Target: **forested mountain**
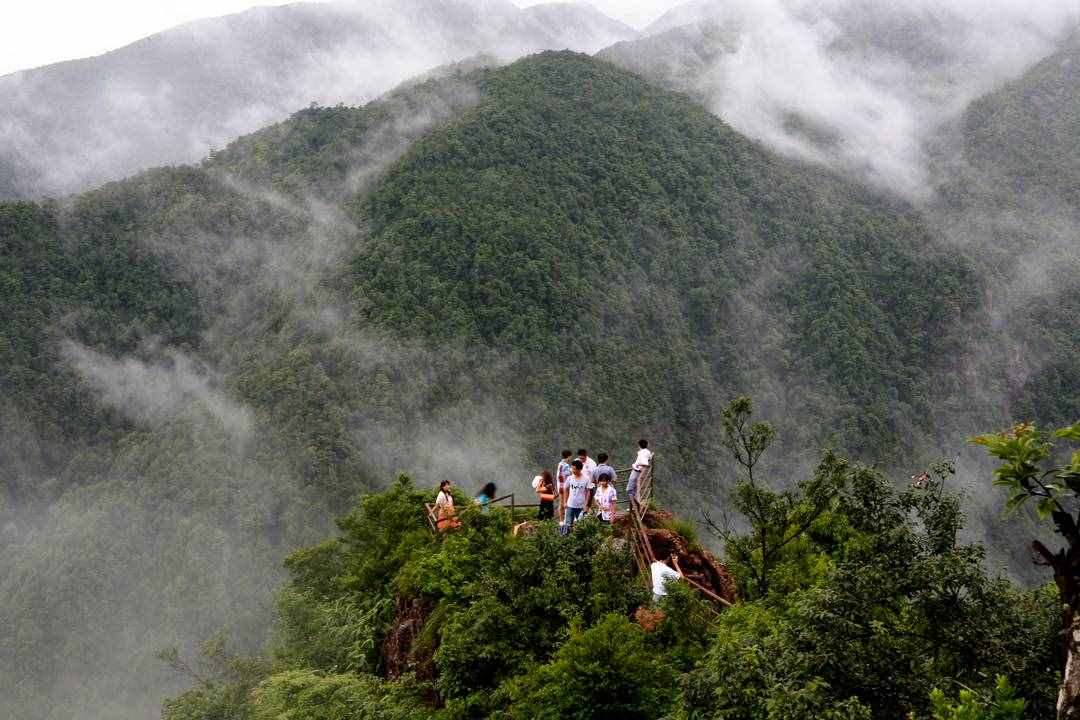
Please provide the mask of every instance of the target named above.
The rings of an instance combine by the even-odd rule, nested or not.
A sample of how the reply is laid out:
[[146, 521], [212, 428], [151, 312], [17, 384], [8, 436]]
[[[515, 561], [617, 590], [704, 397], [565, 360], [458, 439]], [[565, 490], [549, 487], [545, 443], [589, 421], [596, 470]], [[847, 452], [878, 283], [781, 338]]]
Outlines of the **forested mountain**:
[[507, 60], [544, 49], [569, 49], [593, 52], [613, 42], [635, 36], [635, 31], [586, 5], [559, 3], [520, 9], [506, 0], [344, 0], [254, 8], [240, 14], [194, 22], [163, 32], [101, 56], [14, 73], [0, 78], [0, 199], [72, 193], [156, 165], [193, 162], [237, 136], [283, 118], [312, 102], [328, 104], [365, 102], [427, 69], [483, 52]]
[[517, 489], [564, 444], [612, 450], [623, 463], [638, 435], [652, 437], [665, 469], [660, 501], [688, 512], [720, 504], [727, 481], [715, 427], [728, 397], [752, 391], [788, 441], [775, 460], [796, 474], [825, 442], [870, 461], [911, 463], [938, 452], [939, 407], [959, 390], [949, 371], [966, 346], [954, 328], [975, 310], [984, 291], [970, 264], [942, 250], [912, 209], [816, 169], [786, 162], [740, 135], [690, 100], [585, 55], [548, 53], [496, 70], [449, 69], [365, 107], [311, 108], [232, 144], [197, 167], [154, 170], [59, 203], [1, 205], [3, 281], [12, 301], [3, 305], [4, 467], [0, 692], [34, 717], [145, 715], [167, 686], [150, 656], [165, 644], [186, 646], [228, 624], [250, 650], [265, 630], [282, 551], [326, 534], [326, 517], [404, 469], [425, 486], [446, 475], [468, 486], [490, 479]]

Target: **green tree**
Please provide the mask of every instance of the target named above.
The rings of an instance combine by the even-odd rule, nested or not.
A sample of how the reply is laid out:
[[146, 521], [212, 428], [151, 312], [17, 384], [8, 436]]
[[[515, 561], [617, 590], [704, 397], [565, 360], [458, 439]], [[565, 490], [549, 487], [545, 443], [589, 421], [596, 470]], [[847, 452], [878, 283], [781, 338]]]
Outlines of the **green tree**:
[[804, 717], [854, 717], [901, 718], [913, 711], [918, 718], [929, 713], [931, 689], [960, 683], [980, 689], [989, 675], [1006, 674], [1018, 687], [1035, 717], [1047, 717], [1057, 680], [1047, 668], [1052, 663], [1051, 642], [1058, 628], [1053, 598], [1043, 591], [1023, 591], [985, 571], [983, 547], [959, 542], [963, 517], [956, 499], [941, 490], [942, 476], [932, 477], [925, 487], [896, 492], [885, 478], [870, 469], [853, 465], [832, 509], [807, 531], [799, 550], [803, 566], [816, 570], [783, 593], [772, 592], [723, 612], [718, 621], [714, 641], [705, 658], [686, 677], [675, 717], [741, 719]]
[[749, 525], [749, 532], [741, 534], [733, 530], [729, 521], [718, 523], [706, 513], [705, 518], [710, 529], [723, 542], [730, 567], [739, 579], [741, 595], [749, 599], [767, 596], [779, 565], [789, 559], [785, 555], [797, 554], [799, 542], [819, 519], [835, 508], [850, 471], [847, 462], [827, 451], [813, 476], [792, 489], [777, 491], [768, 487], [757, 471], [763, 455], [777, 437], [773, 426], [765, 422], [752, 422], [752, 400], [744, 396], [733, 400], [723, 412], [724, 435], [721, 440], [741, 469], [732, 497], [732, 504]]
[[1024, 720], [1026, 704], [1024, 700], [1016, 698], [1014, 691], [1006, 676], [998, 676], [992, 698], [985, 698], [975, 691], [968, 689], [961, 690], [956, 701], [949, 700], [943, 691], [936, 689], [931, 693], [932, 707], [932, 720]]
[[1063, 607], [1062, 624], [1066, 639], [1066, 658], [1057, 707], [1058, 718], [1080, 718], [1080, 448], [1065, 454], [1057, 445], [1059, 441], [1073, 447], [1080, 446], [1080, 423], [1048, 432], [1039, 430], [1032, 424], [1018, 423], [1010, 431], [977, 436], [972, 442], [986, 447], [991, 455], [1002, 462], [994, 472], [994, 484], [1007, 489], [1006, 512], [1014, 512], [1030, 501], [1034, 501], [1036, 514], [1044, 520], [1049, 519], [1053, 529], [1065, 544], [1054, 553], [1038, 538], [1030, 544], [1040, 563], [1052, 569]]
[[405, 684], [385, 681], [370, 675], [326, 675], [310, 670], [292, 670], [277, 674], [259, 685], [252, 693], [250, 720], [425, 720], [431, 716], [422, 698], [415, 689]]
[[247, 720], [252, 716], [247, 694], [270, 672], [267, 664], [257, 660], [239, 658], [228, 651], [225, 637], [219, 634], [201, 644], [197, 661], [193, 663], [186, 661], [175, 648], [167, 648], [158, 655], [173, 671], [195, 682], [195, 688], [176, 698], [166, 700], [162, 709], [162, 720]]
[[506, 720], [642, 720], [662, 717], [673, 699], [675, 674], [658, 646], [641, 628], [621, 615], [612, 614], [602, 618], [593, 628], [573, 632], [551, 662], [526, 673], [513, 681], [508, 690], [510, 707], [492, 717]]

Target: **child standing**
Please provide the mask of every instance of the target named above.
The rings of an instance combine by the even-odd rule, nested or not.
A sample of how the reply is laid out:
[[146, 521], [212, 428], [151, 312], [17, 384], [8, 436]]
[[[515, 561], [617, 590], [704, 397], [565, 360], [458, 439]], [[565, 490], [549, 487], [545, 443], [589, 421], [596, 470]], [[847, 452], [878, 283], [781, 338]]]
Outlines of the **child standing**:
[[610, 477], [606, 474], [599, 475], [599, 481], [594, 496], [594, 500], [600, 511], [600, 520], [605, 523], [610, 524], [613, 522], [617, 514], [617, 493], [615, 488], [611, 483]]

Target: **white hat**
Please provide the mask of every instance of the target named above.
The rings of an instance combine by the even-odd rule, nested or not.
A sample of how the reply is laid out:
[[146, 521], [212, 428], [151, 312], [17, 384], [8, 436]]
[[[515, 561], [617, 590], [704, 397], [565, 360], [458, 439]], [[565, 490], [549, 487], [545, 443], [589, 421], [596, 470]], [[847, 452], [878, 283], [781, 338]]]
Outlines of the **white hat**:
[[535, 491], [539, 489], [542, 482], [542, 475], [535, 475], [532, 481], [532, 487]]

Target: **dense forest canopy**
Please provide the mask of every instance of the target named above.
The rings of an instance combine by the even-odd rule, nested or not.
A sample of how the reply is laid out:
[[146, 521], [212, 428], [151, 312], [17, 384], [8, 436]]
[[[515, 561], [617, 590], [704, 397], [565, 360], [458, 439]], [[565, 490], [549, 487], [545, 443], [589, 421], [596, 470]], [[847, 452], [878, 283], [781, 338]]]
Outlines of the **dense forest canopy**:
[[[761, 563], [762, 554], [728, 554], [743, 597], [723, 612], [684, 580], [669, 581], [656, 608], [634, 564], [627, 523], [606, 526], [589, 516], [564, 537], [550, 520], [519, 537], [508, 507], [482, 511], [463, 496], [460, 527], [438, 534], [427, 527], [424, 504], [430, 497], [404, 476], [340, 520], [338, 538], [293, 554], [286, 561], [291, 580], [279, 600], [279, 622], [271, 656], [256, 662], [231, 655], [222, 637], [208, 643], [196, 688], [165, 703], [165, 720], [276, 718], [339, 720], [366, 718], [910, 718], [992, 718], [1052, 717], [1059, 665], [1054, 649], [1060, 623], [1053, 590], [1023, 590], [987, 572], [982, 547], [957, 541], [964, 520], [956, 496], [942, 491], [949, 469], [944, 466], [921, 486], [898, 493], [881, 474], [826, 453], [816, 472], [793, 491], [771, 491], [769, 479], [743, 475], [736, 507], [751, 513], [762, 502], [786, 507], [733, 542], [751, 549], [761, 533], [768, 543], [790, 538], [764, 569], [768, 589], [762, 593], [750, 566]], [[728, 410], [731, 446], [737, 447], [749, 422], [750, 402], [739, 400]], [[192, 674], [193, 661], [171, 652], [166, 656], [178, 670]], [[671, 523], [685, 545], [698, 543], [689, 525]]]

